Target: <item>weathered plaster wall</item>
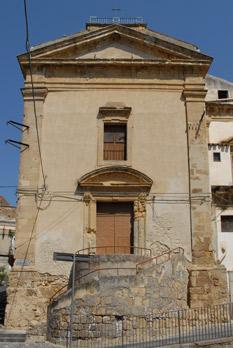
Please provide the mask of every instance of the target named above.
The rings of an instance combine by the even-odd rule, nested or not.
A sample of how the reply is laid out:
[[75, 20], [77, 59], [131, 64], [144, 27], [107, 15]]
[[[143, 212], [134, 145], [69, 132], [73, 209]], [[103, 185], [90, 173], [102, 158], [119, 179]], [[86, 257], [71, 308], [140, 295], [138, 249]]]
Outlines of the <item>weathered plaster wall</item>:
[[[218, 122], [212, 121], [209, 126], [209, 143], [213, 145], [209, 145], [209, 155], [210, 177], [210, 185], [232, 185], [232, 163], [230, 151], [230, 146], [225, 145], [221, 145], [222, 142], [226, 142], [232, 138], [233, 132], [233, 122]], [[213, 152], [219, 152], [221, 157], [221, 162], [213, 162]]]
[[[224, 185], [229, 186], [227, 185], [232, 185], [233, 178], [232, 173], [231, 159], [230, 146], [224, 145], [209, 145], [209, 154], [210, 176], [210, 185]], [[214, 161], [213, 158], [213, 153], [216, 153], [214, 152], [220, 153], [221, 161]]]
[[209, 75], [207, 75], [206, 80], [206, 87], [208, 90], [206, 98], [206, 100], [214, 100], [218, 99], [218, 90], [228, 90], [229, 98], [233, 98], [233, 83], [217, 77]]
[[[77, 180], [84, 174], [96, 168], [97, 162], [97, 117], [99, 108], [110, 101], [120, 102], [133, 108], [131, 115], [133, 126], [132, 143], [128, 145], [132, 147], [132, 167], [141, 171], [146, 174], [154, 181], [149, 198], [156, 197], [153, 204], [154, 218], [152, 218], [150, 205], [147, 206], [146, 227], [146, 243], [148, 247], [159, 239], [166, 244], [171, 248], [179, 245], [185, 248], [186, 253], [190, 256], [189, 212], [188, 203], [188, 178], [184, 104], [181, 99], [181, 91], [139, 90], [130, 89], [124, 90], [107, 89], [103, 92], [92, 88], [88, 90], [49, 92], [45, 100], [43, 111], [42, 138], [42, 149], [44, 168], [46, 175], [46, 182], [49, 192], [55, 192], [54, 202], [50, 202], [51, 196], [45, 197], [46, 201], [42, 204], [37, 223], [34, 242], [35, 242], [36, 268], [41, 272], [47, 271], [57, 275], [67, 271], [67, 266], [52, 261], [53, 250], [72, 252], [86, 246], [83, 236], [84, 228], [83, 221], [84, 207], [82, 202], [70, 201], [58, 196], [63, 194], [73, 197], [77, 188]], [[175, 205], [165, 201], [169, 193], [169, 201], [180, 200], [181, 195], [187, 202]], [[18, 243], [20, 243], [21, 231], [18, 235]]]
[[218, 143], [226, 141], [232, 138], [233, 130], [233, 122], [228, 120], [229, 121], [223, 122], [219, 121], [212, 121], [209, 126], [209, 143], [218, 144]]
[[221, 261], [222, 259], [222, 264], [226, 267], [227, 271], [233, 271], [233, 231], [229, 232], [222, 232], [221, 229], [221, 216], [228, 215], [232, 216], [233, 214], [233, 210], [232, 208], [228, 208], [222, 211], [219, 207], [216, 210], [216, 215], [215, 217], [216, 221], [216, 225], [218, 240], [218, 256]]

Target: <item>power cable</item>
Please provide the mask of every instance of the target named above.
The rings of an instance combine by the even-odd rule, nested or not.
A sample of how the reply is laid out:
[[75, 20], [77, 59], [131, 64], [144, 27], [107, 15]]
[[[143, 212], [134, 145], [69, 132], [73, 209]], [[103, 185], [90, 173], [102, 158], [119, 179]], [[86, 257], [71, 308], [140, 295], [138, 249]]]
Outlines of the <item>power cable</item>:
[[28, 57], [29, 64], [30, 76], [32, 91], [33, 107], [35, 122], [37, 139], [39, 155], [41, 167], [41, 170], [43, 179], [44, 189], [46, 189], [46, 186], [45, 177], [42, 159], [41, 149], [39, 133], [37, 116], [35, 98], [35, 94], [33, 78], [32, 66], [31, 49], [30, 41], [29, 36], [28, 14], [27, 11], [27, 0], [24, 0], [24, 11], [25, 17], [26, 37], [26, 44], [25, 44]]
[[[40, 142], [38, 126], [36, 107], [35, 99], [35, 95], [32, 70], [31, 56], [30, 49], [31, 49], [29, 37], [29, 27], [28, 22], [27, 5], [26, 0], [24, 0], [24, 12], [25, 16], [26, 36], [26, 48], [28, 56], [29, 64], [30, 75], [32, 90], [33, 107], [34, 113], [36, 130], [38, 147], [42, 175], [43, 179], [44, 189], [46, 189], [45, 178], [42, 159]], [[33, 236], [35, 227], [36, 225], [40, 210], [40, 207], [42, 203], [42, 198], [38, 207], [37, 205], [37, 211], [34, 222], [32, 228], [30, 236], [26, 250], [21, 268], [19, 274], [17, 283], [15, 289], [12, 302], [11, 301], [11, 306], [9, 310], [8, 319], [10, 318], [16, 297], [17, 292], [25, 263], [26, 261], [30, 246]]]
[[16, 207], [14, 206], [4, 205], [0, 205], [0, 208], [9, 208], [16, 209]]
[[8, 188], [17, 188], [17, 186], [15, 185], [1, 185], [0, 188], [5, 188], [3, 189]]

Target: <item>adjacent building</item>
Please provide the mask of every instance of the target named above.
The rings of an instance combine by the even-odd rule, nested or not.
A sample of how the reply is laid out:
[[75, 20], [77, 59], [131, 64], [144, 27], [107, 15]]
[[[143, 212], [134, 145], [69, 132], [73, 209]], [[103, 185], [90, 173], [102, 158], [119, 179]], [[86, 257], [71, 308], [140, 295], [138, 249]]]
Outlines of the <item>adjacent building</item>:
[[210, 175], [210, 183], [212, 191], [213, 207], [213, 215], [212, 220], [214, 228], [216, 232], [216, 250], [219, 260], [226, 268], [228, 272], [228, 278], [231, 296], [230, 300], [232, 301], [233, 261], [233, 197], [232, 193], [233, 183], [233, 83], [210, 75], [206, 77], [206, 85], [208, 90], [207, 97], [207, 110], [209, 117], [209, 153]]
[[12, 207], [3, 196], [0, 196], [0, 266], [6, 266], [8, 269], [8, 266], [13, 266], [13, 262], [15, 251], [15, 240], [16, 218], [16, 214], [15, 207]]

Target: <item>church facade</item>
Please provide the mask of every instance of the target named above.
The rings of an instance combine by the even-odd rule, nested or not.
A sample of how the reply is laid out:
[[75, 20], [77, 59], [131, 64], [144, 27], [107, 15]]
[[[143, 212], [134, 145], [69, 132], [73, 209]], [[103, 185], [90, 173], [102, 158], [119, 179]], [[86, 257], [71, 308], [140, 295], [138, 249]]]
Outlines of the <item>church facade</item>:
[[[21, 153], [17, 213], [17, 237], [16, 262], [10, 277], [7, 325], [13, 327], [39, 326], [50, 297], [66, 282], [70, 271], [70, 264], [66, 262], [56, 262], [53, 258], [54, 252], [74, 253], [79, 250], [88, 250], [91, 254], [102, 255], [126, 254], [149, 257], [158, 255], [180, 247], [188, 261], [189, 283], [184, 285], [187, 289], [187, 305], [192, 307], [227, 302], [225, 269], [216, 262], [211, 221], [211, 199], [209, 187], [208, 148], [208, 131], [205, 114], [205, 77], [213, 59], [200, 52], [196, 46], [150, 30], [144, 23], [122, 24], [105, 24], [89, 23], [83, 32], [34, 47], [31, 51], [34, 90], [31, 85], [28, 54], [19, 55], [19, 62], [26, 82], [22, 91], [24, 99], [24, 123], [30, 128], [23, 133], [22, 141], [30, 147]], [[34, 108], [35, 103], [40, 147], [39, 153]]]

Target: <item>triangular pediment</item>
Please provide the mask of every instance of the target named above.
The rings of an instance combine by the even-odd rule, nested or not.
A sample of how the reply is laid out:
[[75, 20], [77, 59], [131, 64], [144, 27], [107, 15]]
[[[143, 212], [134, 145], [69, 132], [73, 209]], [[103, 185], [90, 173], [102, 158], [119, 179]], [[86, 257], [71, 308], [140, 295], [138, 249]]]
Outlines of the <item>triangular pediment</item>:
[[[186, 45], [182, 44], [177, 40], [170, 40], [160, 36], [151, 35], [150, 31], [146, 32], [141, 32], [125, 26], [119, 25], [109, 25], [109, 26], [89, 32], [88, 31], [40, 45], [33, 48], [31, 52], [32, 58], [40, 60], [45, 59], [67, 59], [76, 60], [87, 59], [91, 60], [98, 59], [135, 59], [148, 60], [175, 59], [210, 60], [210, 57], [204, 55]], [[28, 57], [22, 54], [19, 58], [20, 61]]]

